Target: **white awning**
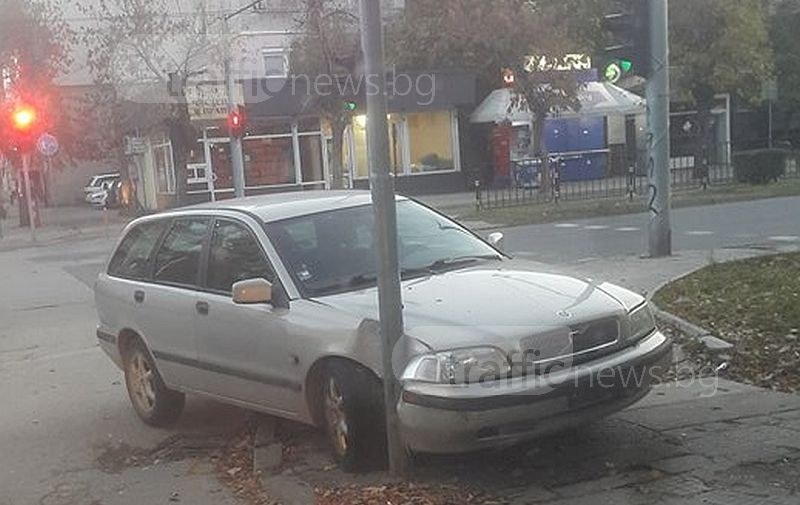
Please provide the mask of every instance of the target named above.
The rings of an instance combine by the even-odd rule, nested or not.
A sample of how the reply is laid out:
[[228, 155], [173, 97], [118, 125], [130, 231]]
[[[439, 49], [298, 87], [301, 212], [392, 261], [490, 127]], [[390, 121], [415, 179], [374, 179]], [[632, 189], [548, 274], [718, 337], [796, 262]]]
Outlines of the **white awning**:
[[[646, 102], [642, 97], [609, 83], [603, 82], [588, 82], [579, 90], [580, 111], [567, 110], [552, 114], [551, 117], [558, 117], [562, 118], [610, 115], [628, 115], [643, 114], [646, 109]], [[531, 118], [531, 113], [518, 105], [512, 105], [512, 90], [505, 88], [493, 91], [475, 110], [469, 119], [473, 123], [498, 123], [509, 121], [513, 123], [524, 122], [529, 122]]]

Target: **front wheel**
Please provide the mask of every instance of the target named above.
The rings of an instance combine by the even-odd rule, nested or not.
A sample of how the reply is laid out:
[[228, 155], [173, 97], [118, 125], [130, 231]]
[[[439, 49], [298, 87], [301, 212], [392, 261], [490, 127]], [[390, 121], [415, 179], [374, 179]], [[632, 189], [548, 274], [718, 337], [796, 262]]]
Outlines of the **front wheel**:
[[386, 451], [385, 417], [384, 417], [380, 384], [369, 372], [341, 363], [331, 363], [322, 379], [322, 395], [325, 426], [329, 441], [336, 459], [340, 466], [348, 471], [385, 463]]
[[149, 425], [162, 427], [170, 424], [177, 420], [183, 410], [185, 402], [185, 394], [168, 389], [164, 383], [158, 371], [152, 358], [141, 341], [136, 340], [128, 349], [124, 356], [124, 372], [126, 385], [132, 405], [140, 418]]

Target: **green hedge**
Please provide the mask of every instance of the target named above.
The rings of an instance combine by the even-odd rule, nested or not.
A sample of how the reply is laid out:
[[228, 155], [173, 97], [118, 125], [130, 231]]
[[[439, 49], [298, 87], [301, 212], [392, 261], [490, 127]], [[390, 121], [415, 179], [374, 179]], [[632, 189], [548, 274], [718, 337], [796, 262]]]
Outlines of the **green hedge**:
[[758, 184], [766, 184], [772, 181], [776, 181], [784, 175], [787, 161], [791, 151], [778, 149], [764, 149], [760, 150], [746, 151], [734, 153], [734, 165], [736, 180], [743, 183]]

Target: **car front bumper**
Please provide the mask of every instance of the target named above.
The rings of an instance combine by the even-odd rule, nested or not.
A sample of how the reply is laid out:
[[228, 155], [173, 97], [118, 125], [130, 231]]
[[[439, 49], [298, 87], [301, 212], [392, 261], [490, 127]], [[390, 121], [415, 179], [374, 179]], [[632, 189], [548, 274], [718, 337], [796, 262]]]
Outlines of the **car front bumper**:
[[406, 446], [413, 451], [433, 453], [457, 453], [512, 445], [544, 435], [577, 426], [619, 411], [643, 398], [649, 391], [652, 383], [661, 379], [672, 364], [672, 342], [660, 332], [655, 332], [636, 344], [602, 358], [543, 376], [518, 377], [489, 384], [454, 385], [422, 383], [405, 383], [398, 409], [402, 434]]

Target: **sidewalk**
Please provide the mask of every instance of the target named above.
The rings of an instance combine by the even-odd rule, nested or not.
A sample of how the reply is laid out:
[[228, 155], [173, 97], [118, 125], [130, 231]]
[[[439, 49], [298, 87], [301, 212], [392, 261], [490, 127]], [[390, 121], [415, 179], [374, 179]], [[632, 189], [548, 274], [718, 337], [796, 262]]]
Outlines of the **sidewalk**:
[[121, 217], [117, 210], [102, 211], [88, 206], [52, 207], [40, 209], [41, 227], [36, 229], [36, 241], [33, 242], [30, 227], [19, 227], [19, 219], [18, 206], [7, 206], [8, 217], [0, 223], [2, 227], [2, 236], [0, 236], [0, 252], [20, 249], [30, 247], [40, 247], [66, 240], [72, 240], [105, 236], [110, 237], [117, 237], [130, 218]]

